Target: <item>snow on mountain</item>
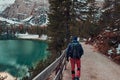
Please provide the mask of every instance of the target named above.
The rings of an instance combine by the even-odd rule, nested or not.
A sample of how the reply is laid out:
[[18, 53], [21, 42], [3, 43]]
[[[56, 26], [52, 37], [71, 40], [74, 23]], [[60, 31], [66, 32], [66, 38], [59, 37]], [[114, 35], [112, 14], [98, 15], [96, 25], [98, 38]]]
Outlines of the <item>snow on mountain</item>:
[[[22, 20], [17, 21], [15, 17], [15, 19], [11, 18], [13, 19], [10, 19], [2, 17], [0, 17], [0, 21], [5, 22], [7, 22], [9, 24], [26, 24], [26, 23], [34, 26], [35, 25], [39, 24], [39, 25], [43, 26], [47, 26], [47, 25], [49, 21], [48, 22], [48, 18], [47, 14], [43, 14], [39, 16], [38, 15], [35, 19], [32, 15]], [[37, 20], [36, 21], [36, 19], [37, 19]], [[37, 22], [39, 23], [36, 23]]]
[[113, 8], [114, 8], [114, 5], [112, 5], [108, 7], [100, 11], [104, 12]]
[[[3, 10], [1, 12], [0, 17], [0, 21], [4, 21], [3, 22], [5, 21], [9, 24], [16, 24], [16, 22], [25, 24], [36, 25], [40, 25], [48, 23], [46, 22], [47, 20], [47, 12], [49, 8], [49, 5], [48, 0], [0, 0], [0, 5], [10, 4], [8, 5], [10, 6], [6, 6], [6, 8], [3, 9], [3, 8], [1, 7]], [[13, 22], [16, 21], [15, 23]]]
[[0, 21], [6, 21], [7, 23], [14, 24], [22, 24], [19, 22], [8, 19], [1, 17], [0, 16]]
[[23, 22], [31, 20], [33, 16], [31, 14], [31, 16], [21, 21], [23, 21]]
[[8, 8], [7, 8], [2, 12], [2, 16], [6, 18], [18, 18], [20, 20], [24, 19], [32, 15], [36, 16], [40, 15], [43, 11], [43, 8], [46, 12], [48, 9], [48, 4], [49, 6], [48, 1], [49, 0], [15, 0], [15, 3]]
[[13, 4], [15, 1], [16, 0], [0, 0], [0, 4]]
[[101, 8], [102, 8], [104, 4], [104, 0], [96, 0], [95, 4], [96, 2], [96, 6], [100, 7]]
[[14, 0], [0, 0], [0, 13], [5, 10], [5, 9], [11, 5], [16, 1]]
[[106, 0], [96, 0], [94, 1], [104, 2]]

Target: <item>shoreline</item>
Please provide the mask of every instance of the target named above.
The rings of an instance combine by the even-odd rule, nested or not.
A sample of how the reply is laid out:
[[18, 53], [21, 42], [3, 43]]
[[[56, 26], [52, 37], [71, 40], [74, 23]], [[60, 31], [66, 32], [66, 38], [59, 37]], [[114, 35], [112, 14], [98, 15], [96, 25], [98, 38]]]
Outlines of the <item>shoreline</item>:
[[0, 72], [0, 80], [16, 80], [18, 79], [7, 72]]

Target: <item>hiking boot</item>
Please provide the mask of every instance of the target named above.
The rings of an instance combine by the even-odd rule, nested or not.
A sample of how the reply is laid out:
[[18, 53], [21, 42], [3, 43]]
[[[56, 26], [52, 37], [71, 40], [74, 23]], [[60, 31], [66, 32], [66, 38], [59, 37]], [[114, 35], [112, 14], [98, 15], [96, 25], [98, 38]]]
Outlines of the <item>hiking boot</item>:
[[74, 80], [79, 80], [79, 77], [75, 77]]

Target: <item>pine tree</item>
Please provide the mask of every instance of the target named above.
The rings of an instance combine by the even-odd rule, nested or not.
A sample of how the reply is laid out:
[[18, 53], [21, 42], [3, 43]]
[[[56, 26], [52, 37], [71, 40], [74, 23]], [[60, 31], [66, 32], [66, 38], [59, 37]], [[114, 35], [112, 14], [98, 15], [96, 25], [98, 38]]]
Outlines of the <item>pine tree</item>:
[[78, 0], [74, 3], [75, 5], [76, 17], [80, 22], [79, 26], [78, 24], [79, 28], [79, 34], [81, 37], [85, 37], [88, 38], [93, 36], [96, 35], [96, 34], [98, 30], [97, 29], [99, 28], [95, 28], [98, 26], [96, 25], [99, 20], [99, 15], [98, 17], [99, 12], [99, 8], [95, 5], [95, 0]]
[[119, 4], [120, 1], [118, 0], [111, 0], [113, 1], [109, 0], [105, 0], [105, 3], [103, 12], [102, 19], [103, 25], [107, 28], [111, 29], [111, 30], [115, 29], [119, 30], [120, 22], [119, 18], [120, 20], [120, 2]]
[[52, 48], [56, 50], [57, 52], [61, 50], [65, 43], [65, 39], [67, 43], [70, 41], [70, 36], [76, 35], [77, 36], [81, 35], [82, 32], [84, 33], [82, 35], [87, 34], [85, 35], [89, 36], [90, 32], [94, 30], [92, 29], [91, 31], [90, 27], [91, 21], [94, 21], [94, 16], [91, 15], [94, 15], [96, 13], [94, 6], [94, 5], [89, 6], [88, 4], [90, 3], [94, 3], [95, 0], [49, 0], [50, 5], [49, 8], [50, 9], [49, 12], [48, 17], [49, 17], [48, 34], [51, 38], [52, 42], [51, 45], [52, 43]]
[[70, 38], [70, 33], [69, 29], [71, 28], [69, 28], [70, 22], [70, 9], [71, 1], [69, 0], [49, 0], [50, 6], [50, 10], [48, 15], [49, 19], [48, 30], [48, 34], [51, 38], [52, 42], [51, 45], [54, 50], [56, 50], [56, 52], [60, 52], [63, 47], [65, 44], [65, 38], [66, 38], [68, 42]]

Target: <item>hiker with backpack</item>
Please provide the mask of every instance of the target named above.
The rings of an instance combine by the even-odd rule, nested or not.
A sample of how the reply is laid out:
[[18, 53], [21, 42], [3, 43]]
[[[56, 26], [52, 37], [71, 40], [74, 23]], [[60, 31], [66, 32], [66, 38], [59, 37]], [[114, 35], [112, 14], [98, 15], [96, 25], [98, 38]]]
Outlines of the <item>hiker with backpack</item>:
[[[68, 45], [67, 49], [66, 49], [66, 58], [68, 62], [70, 60], [70, 63], [71, 63], [71, 73], [72, 73], [72, 80], [79, 80], [80, 77], [81, 60], [80, 59], [83, 54], [83, 49], [80, 43], [77, 41], [77, 37], [75, 36], [72, 38], [72, 41]], [[75, 63], [77, 65], [77, 70], [75, 75]], [[76, 75], [76, 76], [75, 76]]]

